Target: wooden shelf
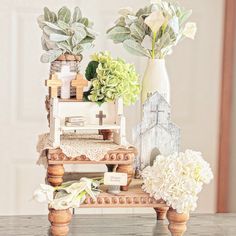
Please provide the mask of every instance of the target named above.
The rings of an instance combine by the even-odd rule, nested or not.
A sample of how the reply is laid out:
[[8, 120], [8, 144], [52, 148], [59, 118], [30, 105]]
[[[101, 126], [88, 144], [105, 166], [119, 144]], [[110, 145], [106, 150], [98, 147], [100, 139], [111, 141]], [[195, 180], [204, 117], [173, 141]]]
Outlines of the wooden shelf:
[[62, 126], [61, 129], [62, 131], [66, 131], [81, 130], [119, 130], [120, 128], [120, 126], [118, 125], [112, 125], [106, 124], [108, 125], [101, 125], [103, 126], [98, 125], [94, 125], [78, 126], [69, 127], [67, 126]]
[[83, 101], [77, 100], [76, 98], [66, 99], [58, 98], [59, 100], [59, 102], [85, 102]]
[[141, 189], [141, 185], [142, 181], [141, 180], [133, 179], [128, 191], [122, 191], [118, 194], [111, 194], [107, 193], [107, 188], [106, 186], [102, 186], [102, 188], [101, 188], [103, 192], [99, 194], [96, 200], [93, 200], [91, 197], [87, 197], [85, 201], [80, 207], [83, 208], [128, 208], [143, 207], [148, 208], [166, 207], [166, 205], [164, 201], [160, 199], [161, 200], [156, 200], [146, 193]]

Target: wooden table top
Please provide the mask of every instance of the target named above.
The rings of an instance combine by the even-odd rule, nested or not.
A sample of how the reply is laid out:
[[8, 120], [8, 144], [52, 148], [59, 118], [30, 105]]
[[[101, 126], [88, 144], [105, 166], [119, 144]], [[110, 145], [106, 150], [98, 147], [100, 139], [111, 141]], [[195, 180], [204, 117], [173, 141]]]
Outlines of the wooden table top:
[[[152, 214], [140, 215], [135, 214], [131, 215], [75, 215], [70, 226], [70, 232], [68, 236], [170, 236], [169, 232], [167, 228], [167, 221], [155, 221], [155, 213]], [[236, 236], [236, 214], [193, 214], [190, 218], [188, 225], [188, 229], [184, 236]], [[0, 216], [0, 236], [49, 236], [48, 232], [50, 224], [49, 223], [46, 215], [44, 216]]]

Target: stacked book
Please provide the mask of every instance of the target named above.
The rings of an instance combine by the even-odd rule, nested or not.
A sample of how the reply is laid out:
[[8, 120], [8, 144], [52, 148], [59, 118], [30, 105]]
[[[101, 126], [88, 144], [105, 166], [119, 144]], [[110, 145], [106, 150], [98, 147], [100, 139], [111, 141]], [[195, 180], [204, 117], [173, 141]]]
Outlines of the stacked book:
[[74, 117], [66, 117], [65, 120], [65, 125], [68, 127], [72, 127], [85, 126], [85, 117], [81, 116], [76, 116]]

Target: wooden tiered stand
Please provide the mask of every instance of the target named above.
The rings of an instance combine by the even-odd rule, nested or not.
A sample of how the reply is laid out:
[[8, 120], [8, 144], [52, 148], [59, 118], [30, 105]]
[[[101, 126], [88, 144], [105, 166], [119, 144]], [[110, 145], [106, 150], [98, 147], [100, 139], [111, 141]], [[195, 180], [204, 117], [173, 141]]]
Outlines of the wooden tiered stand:
[[[112, 170], [118, 172], [127, 173], [128, 177], [128, 182], [126, 186], [122, 186], [120, 194], [108, 194], [104, 185], [102, 193], [94, 200], [88, 196], [80, 207], [85, 208], [133, 208], [137, 207], [150, 208], [154, 208], [156, 212], [157, 220], [163, 220], [167, 217], [169, 221], [169, 229], [172, 235], [173, 236], [182, 236], [186, 230], [186, 223], [190, 217], [185, 214], [179, 214], [174, 210], [168, 207], [163, 200], [157, 200], [151, 197], [141, 189], [141, 181], [139, 180], [133, 179], [134, 175], [133, 165], [136, 154], [135, 148], [120, 148], [116, 150], [108, 151], [104, 158], [99, 161], [91, 161], [88, 156], [69, 157], [65, 155], [61, 149], [58, 147], [54, 149], [47, 150], [47, 162], [48, 160], [47, 176], [46, 181], [53, 186], [60, 186], [67, 177], [68, 176], [64, 169], [64, 165], [71, 164], [77, 164], [81, 165], [86, 164], [102, 164], [107, 166], [109, 170]], [[62, 210], [49, 209], [49, 220], [51, 224], [51, 232], [53, 236], [66, 236], [69, 231], [69, 224], [72, 218], [72, 214], [70, 209]], [[62, 85], [55, 75], [51, 75], [50, 79], [46, 81], [46, 86], [50, 87], [50, 98], [58, 98], [57, 89]], [[83, 87], [86, 83], [79, 74], [76, 79], [77, 80], [72, 81], [72, 86], [76, 87], [76, 97], [72, 100], [75, 101], [80, 102], [82, 98]], [[49, 105], [47, 101], [47, 110], [49, 110]], [[105, 130], [105, 133], [109, 133], [109, 130]], [[110, 137], [110, 135], [106, 135], [103, 137]], [[79, 81], [83, 81], [80, 86]], [[86, 177], [85, 172], [82, 177]], [[77, 60], [72, 58], [71, 60]]]
[[[48, 158], [47, 181], [53, 186], [60, 186], [63, 182], [63, 176], [67, 177], [64, 169], [64, 165], [69, 164], [104, 164], [109, 166], [117, 166], [116, 172], [128, 173], [128, 185], [121, 187], [121, 193], [116, 195], [107, 193], [104, 185], [103, 192], [94, 200], [88, 196], [84, 203], [79, 207], [84, 208], [153, 208], [156, 212], [157, 220], [163, 220], [167, 217], [169, 221], [169, 229], [172, 235], [173, 236], [182, 236], [186, 230], [186, 223], [190, 217], [185, 214], [179, 214], [174, 210], [166, 206], [165, 202], [162, 200], [156, 200], [146, 193], [141, 190], [141, 181], [139, 180], [133, 179], [134, 174], [133, 167], [133, 163], [135, 156], [135, 149], [121, 149], [114, 151], [112, 151], [105, 155], [103, 159], [99, 161], [91, 161], [86, 156], [82, 156], [71, 158], [62, 153], [61, 149], [56, 149], [54, 150], [48, 150]], [[51, 224], [51, 232], [53, 236], [66, 236], [69, 231], [69, 224], [72, 218], [71, 210], [61, 210], [49, 209], [49, 220]], [[82, 176], [87, 176], [84, 172]]]

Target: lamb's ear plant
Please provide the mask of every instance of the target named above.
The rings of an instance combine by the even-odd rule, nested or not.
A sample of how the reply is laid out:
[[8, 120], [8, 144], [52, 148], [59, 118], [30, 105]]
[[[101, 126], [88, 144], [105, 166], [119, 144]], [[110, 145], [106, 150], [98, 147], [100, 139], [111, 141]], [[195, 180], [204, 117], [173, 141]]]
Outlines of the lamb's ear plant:
[[130, 8], [121, 9], [119, 12], [120, 17], [116, 21], [114, 26], [107, 31], [108, 38], [117, 44], [121, 43], [127, 51], [138, 56], [143, 56], [154, 59], [157, 58], [163, 58], [172, 52], [172, 48], [177, 45], [178, 42], [187, 37], [188, 38], [194, 39], [196, 31], [196, 23], [186, 23], [192, 12], [191, 10], [186, 10], [177, 3], [171, 3], [167, 1], [157, 0], [151, 0], [151, 3], [147, 6], [135, 12]]
[[65, 54], [69, 54], [77, 56], [81, 55], [84, 50], [90, 48], [94, 46], [94, 41], [97, 34], [92, 28], [94, 23], [87, 18], [82, 16], [81, 11], [79, 7], [75, 7], [73, 14], [68, 8], [64, 6], [56, 13], [50, 10], [46, 6], [44, 9], [44, 14], [38, 17], [38, 22], [39, 26], [42, 30], [43, 34], [41, 40], [42, 44], [42, 48], [46, 51], [41, 57], [41, 62], [46, 63], [51, 62], [57, 59], [60, 55]]

